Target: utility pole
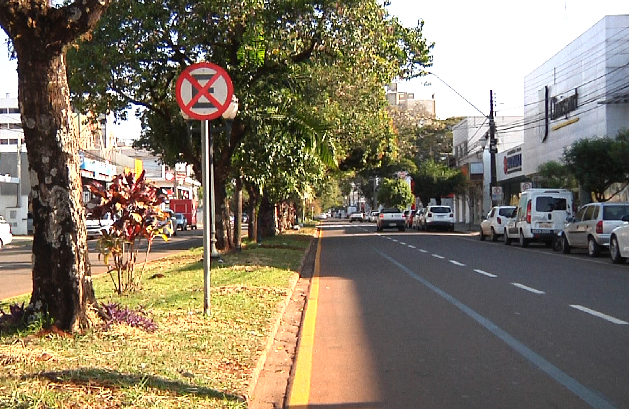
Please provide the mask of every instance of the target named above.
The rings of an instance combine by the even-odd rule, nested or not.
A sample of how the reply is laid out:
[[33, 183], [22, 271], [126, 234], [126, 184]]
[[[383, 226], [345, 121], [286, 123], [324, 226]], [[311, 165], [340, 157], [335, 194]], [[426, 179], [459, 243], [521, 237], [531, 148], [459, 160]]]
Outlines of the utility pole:
[[493, 198], [493, 187], [497, 186], [496, 166], [495, 162], [495, 158], [497, 151], [497, 142], [495, 134], [494, 107], [493, 94], [493, 90], [490, 90], [490, 108], [489, 119], [490, 159], [490, 169], [491, 175], [490, 188], [491, 202], [493, 207], [495, 204]]

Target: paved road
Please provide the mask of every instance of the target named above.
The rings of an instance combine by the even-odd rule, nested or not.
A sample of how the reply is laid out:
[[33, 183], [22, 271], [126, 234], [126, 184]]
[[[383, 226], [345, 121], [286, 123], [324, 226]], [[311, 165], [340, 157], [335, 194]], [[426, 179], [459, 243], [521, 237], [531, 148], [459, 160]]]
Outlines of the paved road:
[[[13, 243], [3, 248], [0, 252], [0, 300], [19, 295], [30, 293], [32, 289], [31, 258], [31, 241], [17, 238]], [[178, 231], [177, 236], [171, 237], [167, 243], [158, 238], [154, 241], [149, 254], [149, 260], [161, 258], [173, 251], [178, 251], [194, 247], [201, 247], [203, 243], [203, 229]], [[92, 272], [95, 276], [106, 272], [103, 262], [98, 259], [98, 253], [96, 249], [96, 240], [89, 240], [88, 244], [90, 251], [90, 261], [92, 265]], [[146, 249], [146, 244], [141, 248], [139, 258], [144, 259], [142, 249]]]
[[629, 266], [612, 265], [607, 255], [594, 260], [583, 254], [565, 255], [535, 246], [525, 249], [500, 243], [482, 242], [468, 234], [404, 232], [376, 233], [372, 224], [352, 225], [327, 221], [324, 226], [301, 337], [287, 408], [629, 408]]

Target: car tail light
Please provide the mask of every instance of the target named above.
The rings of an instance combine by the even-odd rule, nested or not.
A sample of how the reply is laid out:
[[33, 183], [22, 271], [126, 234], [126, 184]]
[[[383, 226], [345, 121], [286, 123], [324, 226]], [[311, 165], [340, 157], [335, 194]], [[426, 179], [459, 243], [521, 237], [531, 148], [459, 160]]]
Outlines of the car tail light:
[[450, 217], [452, 218], [453, 217], [453, 213], [450, 213], [449, 216]]
[[427, 217], [432, 217], [432, 213], [430, 211], [427, 215]]
[[384, 218], [384, 214], [380, 213], [378, 217], [380, 218]]
[[602, 221], [598, 221], [596, 225], [596, 233], [599, 234], [603, 234], [603, 221], [601, 220]]
[[502, 224], [502, 221], [500, 217], [497, 217], [497, 222], [498, 224]]
[[527, 223], [531, 224], [531, 210], [532, 202], [530, 201], [529, 200], [527, 204], [526, 219]]

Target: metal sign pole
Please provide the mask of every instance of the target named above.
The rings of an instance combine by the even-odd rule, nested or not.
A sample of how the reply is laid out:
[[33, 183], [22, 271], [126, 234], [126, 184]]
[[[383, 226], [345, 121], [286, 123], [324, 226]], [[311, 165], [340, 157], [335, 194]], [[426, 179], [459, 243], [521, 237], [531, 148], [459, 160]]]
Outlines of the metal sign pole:
[[211, 265], [210, 256], [210, 229], [207, 228], [211, 225], [210, 214], [210, 193], [208, 187], [210, 184], [209, 178], [210, 170], [210, 156], [208, 153], [209, 125], [209, 120], [201, 120], [201, 127], [202, 151], [202, 181], [204, 189], [203, 200], [203, 249], [204, 285], [204, 314], [209, 316], [211, 312], [210, 309], [211, 304], [210, 297], [210, 283], [211, 285], [210, 274]]

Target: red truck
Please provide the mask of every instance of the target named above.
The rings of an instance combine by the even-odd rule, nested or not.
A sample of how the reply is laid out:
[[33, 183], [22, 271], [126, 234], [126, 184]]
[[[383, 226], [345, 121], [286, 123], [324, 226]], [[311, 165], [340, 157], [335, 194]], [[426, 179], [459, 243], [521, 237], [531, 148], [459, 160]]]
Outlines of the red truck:
[[197, 229], [197, 219], [196, 215], [197, 211], [197, 204], [195, 200], [187, 199], [170, 199], [170, 209], [176, 213], [182, 213], [186, 218], [188, 222], [188, 227], [193, 229]]

